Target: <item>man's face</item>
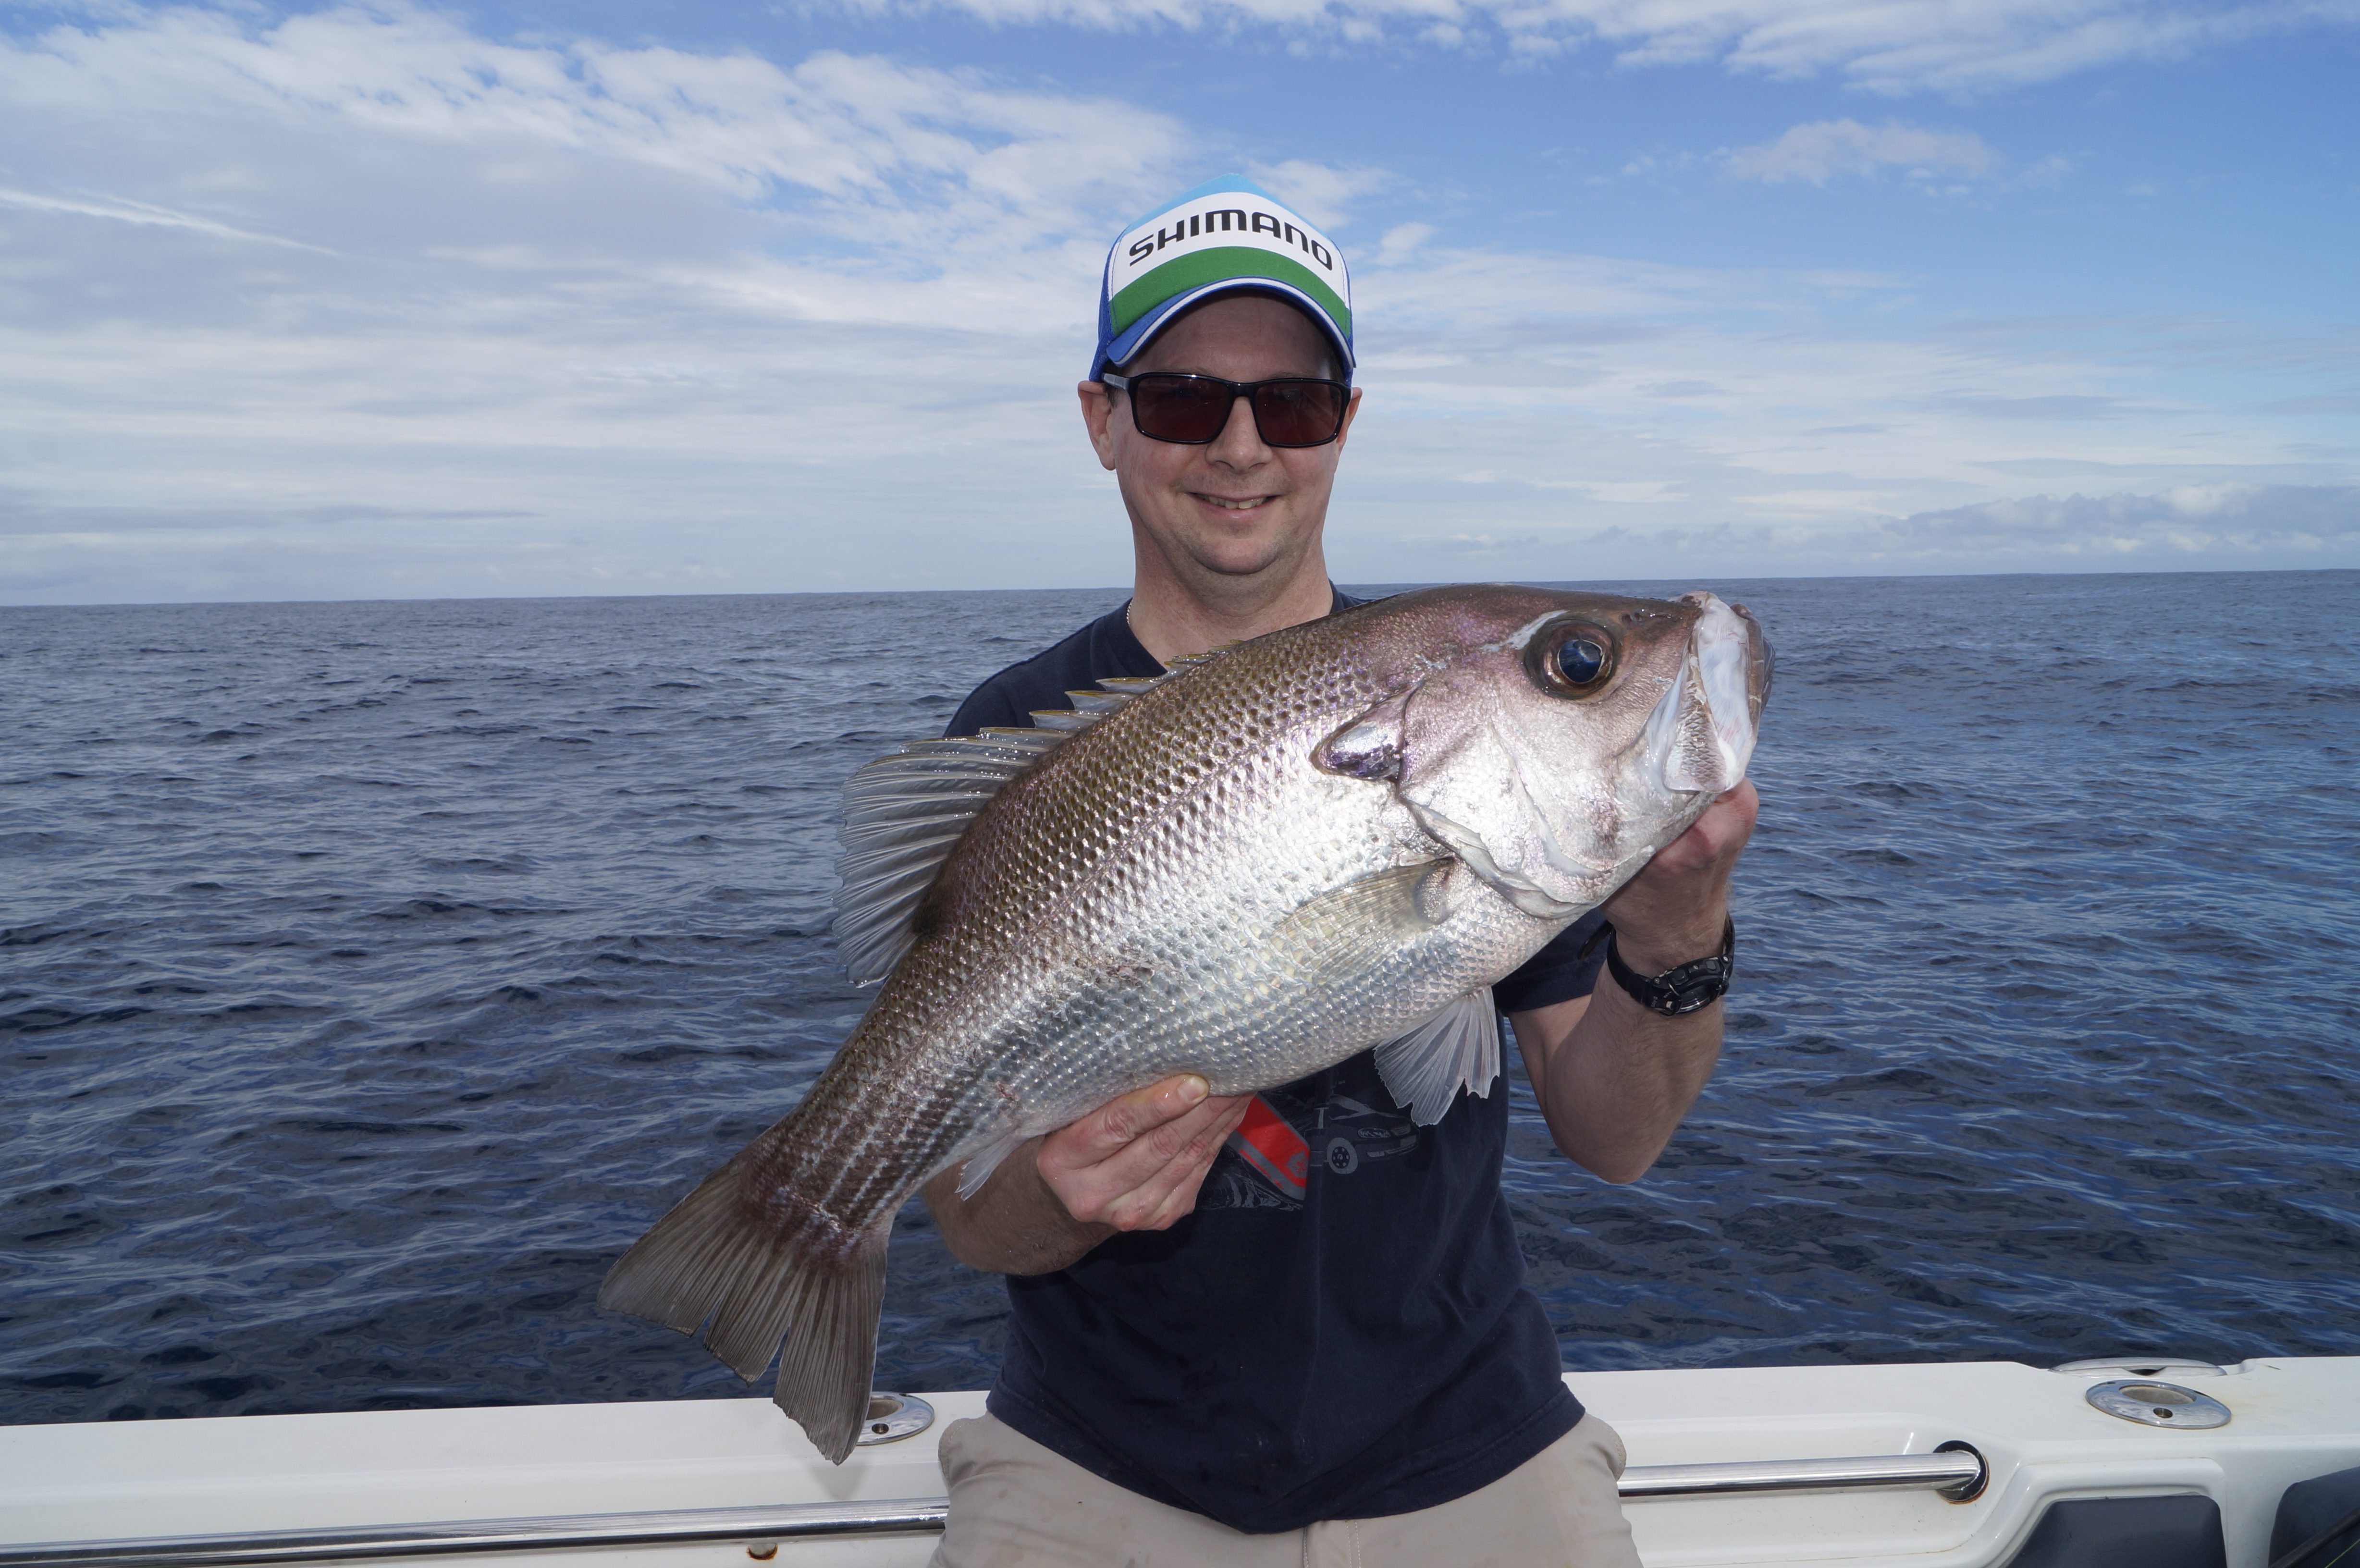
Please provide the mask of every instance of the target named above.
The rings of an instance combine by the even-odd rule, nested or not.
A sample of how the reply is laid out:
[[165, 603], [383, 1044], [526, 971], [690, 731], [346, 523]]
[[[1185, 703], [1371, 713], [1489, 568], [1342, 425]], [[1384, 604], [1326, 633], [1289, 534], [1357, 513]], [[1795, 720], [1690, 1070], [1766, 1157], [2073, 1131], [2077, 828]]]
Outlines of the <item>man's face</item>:
[[[1222, 433], [1208, 446], [1158, 441], [1137, 430], [1127, 396], [1087, 381], [1079, 389], [1091, 440], [1103, 464], [1115, 473], [1135, 530], [1184, 582], [1251, 576], [1277, 567], [1284, 575], [1318, 543], [1339, 457], [1360, 397], [1354, 389], [1339, 439], [1320, 447], [1277, 449], [1262, 442], [1246, 400], [1234, 401]], [[1289, 376], [1334, 378], [1333, 349], [1302, 310], [1273, 297], [1241, 295], [1220, 298], [1190, 310], [1162, 332], [1125, 371], [1195, 372], [1242, 383]]]

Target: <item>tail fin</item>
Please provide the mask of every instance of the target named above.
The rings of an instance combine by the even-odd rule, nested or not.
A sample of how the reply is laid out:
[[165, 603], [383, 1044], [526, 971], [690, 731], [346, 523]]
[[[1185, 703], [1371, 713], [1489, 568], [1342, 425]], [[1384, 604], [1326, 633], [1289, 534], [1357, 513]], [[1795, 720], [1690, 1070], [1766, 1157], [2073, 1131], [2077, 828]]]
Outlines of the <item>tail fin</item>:
[[751, 1202], [741, 1168], [751, 1149], [718, 1169], [650, 1229], [610, 1270], [600, 1289], [598, 1305], [693, 1334], [703, 1327], [706, 1347], [749, 1382], [762, 1374], [792, 1326], [773, 1397], [827, 1459], [839, 1464], [851, 1453], [869, 1404], [890, 1224], [850, 1233], [816, 1212]]

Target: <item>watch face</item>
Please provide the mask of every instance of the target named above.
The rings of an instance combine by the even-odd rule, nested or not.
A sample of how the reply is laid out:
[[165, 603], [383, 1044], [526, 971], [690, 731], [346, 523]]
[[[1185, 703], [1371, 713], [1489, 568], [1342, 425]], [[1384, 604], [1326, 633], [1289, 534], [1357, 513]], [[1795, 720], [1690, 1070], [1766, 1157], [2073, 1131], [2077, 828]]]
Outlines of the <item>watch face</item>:
[[1722, 996], [1728, 988], [1730, 976], [1726, 961], [1717, 958], [1699, 961], [1697, 971], [1674, 982], [1667, 987], [1676, 998], [1676, 1016], [1699, 1010]]
[[1722, 952], [1677, 966], [1655, 976], [1641, 976], [1628, 968], [1611, 942], [1608, 952], [1609, 970], [1626, 992], [1655, 1012], [1668, 1017], [1681, 1017], [1702, 1009], [1726, 994], [1733, 976], [1734, 922], [1725, 928]]

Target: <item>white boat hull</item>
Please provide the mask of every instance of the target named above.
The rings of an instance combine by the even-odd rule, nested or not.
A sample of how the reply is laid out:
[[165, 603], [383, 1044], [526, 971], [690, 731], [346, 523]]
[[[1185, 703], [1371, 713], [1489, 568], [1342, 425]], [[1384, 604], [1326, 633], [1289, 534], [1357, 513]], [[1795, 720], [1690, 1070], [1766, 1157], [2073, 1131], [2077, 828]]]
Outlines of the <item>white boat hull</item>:
[[[1919, 1454], [1963, 1442], [1984, 1458], [1989, 1482], [1979, 1497], [1958, 1503], [1927, 1488], [1633, 1498], [1625, 1505], [1648, 1568], [1822, 1563], [1998, 1568], [2016, 1555], [2052, 1502], [2199, 1493], [2218, 1504], [2230, 1568], [2266, 1568], [2278, 1502], [2288, 1485], [2360, 1464], [2360, 1358], [2256, 1359], [2209, 1375], [2180, 1370], [2159, 1376], [2217, 1399], [2233, 1412], [2228, 1424], [2202, 1432], [2138, 1425], [2092, 1408], [2088, 1388], [2126, 1372], [2058, 1373], [2005, 1362], [1569, 1374], [1575, 1394], [1624, 1435], [1633, 1468]], [[34, 1543], [720, 1508], [758, 1505], [939, 1497], [934, 1443], [948, 1421], [981, 1413], [981, 1393], [925, 1394], [938, 1416], [928, 1431], [831, 1465], [763, 1399], [0, 1427], [0, 1560]], [[771, 1561], [782, 1567], [924, 1563], [935, 1537], [912, 1534], [783, 1542]], [[689, 1544], [540, 1550], [533, 1562], [719, 1568], [749, 1562], [744, 1540]], [[437, 1558], [497, 1562], [512, 1552]]]

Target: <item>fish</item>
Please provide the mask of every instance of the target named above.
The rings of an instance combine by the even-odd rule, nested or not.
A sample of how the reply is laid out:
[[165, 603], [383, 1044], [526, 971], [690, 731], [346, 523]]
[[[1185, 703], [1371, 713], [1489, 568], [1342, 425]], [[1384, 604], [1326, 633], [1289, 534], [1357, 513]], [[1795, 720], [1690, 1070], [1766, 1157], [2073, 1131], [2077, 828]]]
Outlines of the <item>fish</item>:
[[1186, 1072], [1223, 1096], [1278, 1086], [1373, 1047], [1386, 1088], [1424, 1126], [1440, 1119], [1463, 1091], [1486, 1095], [1501, 1073], [1501, 1038], [1490, 987], [1623, 884], [1746, 772], [1770, 681], [1771, 654], [1758, 622], [1706, 592], [1671, 602], [1494, 583], [1412, 591], [1180, 661], [1154, 680], [1109, 680], [1025, 728], [908, 744], [864, 767], [848, 780], [834, 935], [852, 980], [881, 987], [803, 1101], [684, 1197], [613, 1265], [599, 1303], [693, 1334], [749, 1382], [779, 1357], [774, 1399], [831, 1462], [850, 1454], [869, 1404], [891, 1222], [922, 1184], [956, 1167], [969, 1197], [1009, 1152], [1131, 1090]]

